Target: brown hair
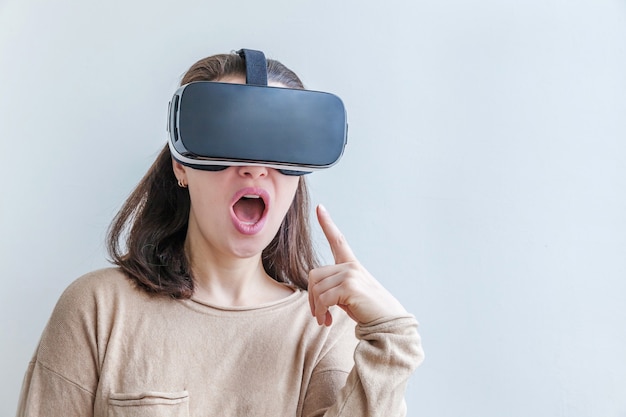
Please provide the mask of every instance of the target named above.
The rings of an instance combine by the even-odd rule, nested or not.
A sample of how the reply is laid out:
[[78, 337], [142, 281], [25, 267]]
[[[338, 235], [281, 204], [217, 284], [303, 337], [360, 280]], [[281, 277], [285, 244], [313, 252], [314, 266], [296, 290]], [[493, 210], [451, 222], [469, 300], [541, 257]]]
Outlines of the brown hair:
[[[172, 167], [171, 154], [167, 145], [161, 151], [153, 164], [126, 201], [111, 223], [107, 236], [107, 248], [112, 261], [142, 288], [149, 292], [166, 295], [176, 298], [188, 298], [192, 296], [194, 289], [192, 272], [184, 250], [190, 207], [189, 191], [178, 186]], [[262, 262], [267, 273], [277, 281], [290, 283], [303, 289], [307, 288], [308, 272], [319, 265], [313, 247], [308, 219], [309, 213], [309, 197], [305, 178], [301, 175], [294, 199], [275, 237], [262, 253]], [[245, 64], [239, 56], [233, 53], [216, 55], [202, 59], [191, 66], [181, 80], [181, 85], [196, 81], [214, 81], [227, 76], [240, 75], [245, 76]], [[303, 89], [303, 85], [298, 76], [278, 61], [267, 59], [268, 80], [281, 83], [287, 87]]]

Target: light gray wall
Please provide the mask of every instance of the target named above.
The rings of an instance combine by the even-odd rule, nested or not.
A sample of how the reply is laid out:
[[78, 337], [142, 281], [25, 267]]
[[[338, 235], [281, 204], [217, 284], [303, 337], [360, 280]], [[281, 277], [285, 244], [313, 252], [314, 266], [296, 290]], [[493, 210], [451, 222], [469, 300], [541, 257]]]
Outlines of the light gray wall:
[[109, 220], [165, 142], [165, 108], [180, 76], [198, 57], [245, 47], [262, 50], [296, 70], [310, 88], [335, 92], [343, 98], [349, 111], [350, 133], [347, 153], [337, 168], [310, 176], [314, 202], [326, 204], [364, 264], [419, 317], [427, 359], [411, 381], [407, 395], [410, 417], [513, 416], [626, 417], [626, 4], [623, 0], [431, 1], [235, 1], [229, 2], [141, 0], [130, 1], [4, 0], [0, 2], [0, 103], [1, 177], [0, 253], [2, 266], [0, 415], [13, 415], [24, 370], [57, 297], [73, 278], [106, 264], [102, 241]]

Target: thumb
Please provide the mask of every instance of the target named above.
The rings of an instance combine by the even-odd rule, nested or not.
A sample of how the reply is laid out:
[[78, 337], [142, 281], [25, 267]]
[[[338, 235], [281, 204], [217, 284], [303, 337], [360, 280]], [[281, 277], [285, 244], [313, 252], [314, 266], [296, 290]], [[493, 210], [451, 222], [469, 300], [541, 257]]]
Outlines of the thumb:
[[356, 261], [356, 258], [342, 233], [331, 219], [330, 215], [324, 206], [320, 204], [317, 207], [317, 215], [318, 221], [330, 246], [336, 264]]

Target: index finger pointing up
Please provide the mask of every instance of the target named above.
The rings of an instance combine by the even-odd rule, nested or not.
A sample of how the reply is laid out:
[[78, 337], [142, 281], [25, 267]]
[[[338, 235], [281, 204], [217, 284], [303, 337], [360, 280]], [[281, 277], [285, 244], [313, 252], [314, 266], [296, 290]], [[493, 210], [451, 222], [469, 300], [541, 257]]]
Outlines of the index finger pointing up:
[[317, 210], [317, 215], [318, 221], [323, 231], [325, 236], [328, 241], [336, 264], [348, 262], [356, 261], [356, 258], [342, 233], [331, 219], [330, 215], [323, 205], [318, 205]]

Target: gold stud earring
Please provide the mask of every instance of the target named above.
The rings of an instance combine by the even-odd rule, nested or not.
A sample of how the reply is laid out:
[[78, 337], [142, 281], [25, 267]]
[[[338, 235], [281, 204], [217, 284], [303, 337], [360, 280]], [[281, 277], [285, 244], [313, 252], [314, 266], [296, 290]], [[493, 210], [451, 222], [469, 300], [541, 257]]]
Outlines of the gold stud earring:
[[187, 184], [185, 184], [185, 183], [182, 179], [178, 179], [178, 186], [182, 188], [187, 188]]

